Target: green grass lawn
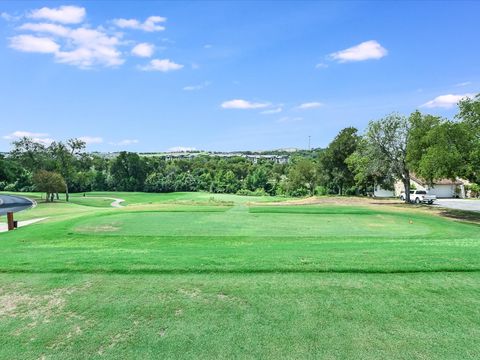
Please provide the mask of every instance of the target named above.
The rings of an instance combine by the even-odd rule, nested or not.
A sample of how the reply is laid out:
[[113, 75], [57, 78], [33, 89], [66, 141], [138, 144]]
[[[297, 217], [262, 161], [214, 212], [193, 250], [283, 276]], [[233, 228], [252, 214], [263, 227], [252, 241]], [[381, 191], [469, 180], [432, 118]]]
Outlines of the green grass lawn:
[[[47, 217], [45, 221], [0, 236], [0, 359], [76, 359], [177, 358], [349, 359], [479, 359], [480, 351], [480, 228], [478, 224], [441, 217], [425, 208], [390, 204], [374, 205], [366, 203], [302, 205], [270, 204], [289, 199], [197, 193], [148, 194], [141, 193], [89, 193], [72, 195], [72, 202], [38, 203], [37, 208], [16, 215], [20, 219]], [[110, 206], [111, 198], [122, 198], [126, 207], [115, 209]]]

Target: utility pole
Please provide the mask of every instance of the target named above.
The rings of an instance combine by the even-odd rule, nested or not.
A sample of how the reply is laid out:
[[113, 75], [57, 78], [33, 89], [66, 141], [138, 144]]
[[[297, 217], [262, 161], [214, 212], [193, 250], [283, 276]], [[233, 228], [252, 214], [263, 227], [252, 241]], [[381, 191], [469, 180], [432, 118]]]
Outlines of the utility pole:
[[308, 149], [310, 152], [311, 148], [311, 137], [309, 134], [308, 139]]

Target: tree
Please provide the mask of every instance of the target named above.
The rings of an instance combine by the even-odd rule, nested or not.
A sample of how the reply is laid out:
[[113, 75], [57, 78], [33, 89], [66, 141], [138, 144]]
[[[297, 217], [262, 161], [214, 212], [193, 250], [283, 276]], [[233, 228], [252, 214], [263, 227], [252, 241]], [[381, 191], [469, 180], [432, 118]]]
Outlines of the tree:
[[46, 202], [51, 201], [53, 202], [53, 195], [56, 193], [65, 191], [66, 184], [63, 178], [59, 173], [44, 170], [40, 170], [36, 172], [33, 178], [34, 183], [38, 191], [42, 191], [46, 193]]
[[431, 115], [422, 115], [418, 110], [409, 116], [410, 129], [410, 133], [407, 146], [407, 162], [410, 169], [417, 175], [426, 180], [428, 183], [433, 184], [435, 180], [446, 178], [454, 179], [467, 171], [469, 147], [469, 134], [467, 129], [464, 124], [447, 120]]
[[346, 187], [354, 185], [354, 175], [346, 162], [347, 158], [354, 153], [357, 148], [359, 140], [359, 136], [357, 134], [357, 129], [353, 127], [349, 127], [340, 131], [339, 133], [324, 151], [319, 154], [319, 172], [322, 185], [323, 185], [329, 188], [336, 188], [338, 194], [342, 195]]
[[480, 182], [480, 94], [477, 94], [474, 99], [466, 98], [459, 102], [459, 113], [455, 116], [467, 129], [469, 136], [469, 148], [467, 152], [468, 160], [468, 166], [464, 175], [466, 177], [471, 181], [476, 182]]
[[5, 184], [10, 182], [10, 181], [14, 180], [15, 176], [14, 171], [14, 163], [5, 157], [4, 155], [0, 154], [0, 182], [5, 183]]
[[113, 161], [111, 165], [110, 172], [114, 182], [115, 189], [122, 191], [142, 191], [144, 188], [144, 183], [146, 178], [146, 174], [144, 164], [142, 160], [138, 154], [129, 152], [121, 152]]
[[393, 189], [396, 180], [390, 172], [389, 164], [384, 162], [370, 161], [375, 158], [374, 151], [375, 151], [367, 142], [363, 137], [359, 142], [356, 151], [353, 153], [345, 160], [349, 168], [354, 174], [354, 178], [356, 186], [363, 190], [364, 195], [365, 194], [373, 190], [376, 185], [380, 186], [384, 189]]
[[69, 188], [72, 184], [75, 171], [75, 162], [81, 151], [85, 148], [86, 144], [85, 142], [79, 139], [69, 139], [66, 144], [59, 142], [54, 142], [49, 146], [49, 150], [53, 157], [55, 161], [55, 167], [56, 171], [60, 173], [65, 180], [66, 185], [65, 189], [66, 201], [69, 202]]
[[401, 179], [404, 185], [406, 198], [406, 202], [410, 202], [410, 170], [407, 163], [407, 147], [410, 129], [409, 122], [407, 118], [398, 114], [391, 114], [379, 120], [370, 122], [363, 138], [364, 142], [362, 152], [360, 155], [364, 159], [357, 159], [357, 164], [362, 162], [368, 164], [368, 173], [374, 175], [379, 178], [385, 179], [391, 177]]
[[251, 172], [247, 176], [245, 180], [245, 186], [248, 190], [253, 191], [259, 189], [268, 190], [269, 181], [267, 169], [263, 166], [259, 165]]
[[292, 195], [297, 195], [301, 194], [305, 192], [310, 195], [314, 195], [315, 188], [317, 180], [317, 175], [315, 165], [313, 161], [305, 158], [301, 158], [295, 162], [291, 168], [288, 175], [289, 191]]
[[12, 158], [17, 161], [22, 167], [32, 173], [36, 171], [45, 167], [46, 160], [48, 157], [46, 153], [46, 147], [41, 143], [34, 140], [33, 138], [25, 136], [17, 140], [12, 142], [13, 148], [10, 153]]

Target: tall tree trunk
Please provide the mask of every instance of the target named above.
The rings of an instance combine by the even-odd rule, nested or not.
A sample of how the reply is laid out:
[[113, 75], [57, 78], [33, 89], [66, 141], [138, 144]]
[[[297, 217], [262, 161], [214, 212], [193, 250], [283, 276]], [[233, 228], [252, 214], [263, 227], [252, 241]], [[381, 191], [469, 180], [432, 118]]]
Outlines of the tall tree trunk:
[[68, 203], [69, 199], [69, 195], [68, 184], [66, 184], [65, 194], [66, 196], [66, 200]]
[[406, 171], [403, 176], [403, 182], [405, 190], [405, 201], [406, 203], [410, 203], [410, 175], [408, 171]]

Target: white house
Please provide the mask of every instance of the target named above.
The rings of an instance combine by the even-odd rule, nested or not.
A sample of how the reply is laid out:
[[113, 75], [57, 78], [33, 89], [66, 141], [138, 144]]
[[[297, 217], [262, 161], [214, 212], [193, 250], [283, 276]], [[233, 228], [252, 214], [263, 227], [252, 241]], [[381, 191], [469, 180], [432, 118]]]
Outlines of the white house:
[[[466, 181], [458, 178], [456, 180], [444, 179], [438, 180], [431, 186], [425, 181], [413, 175], [411, 177], [411, 184], [413, 189], [420, 190], [426, 190], [429, 194], [438, 196], [436, 198], [451, 198], [456, 197], [465, 198], [466, 196], [465, 189]], [[393, 191], [382, 189], [378, 184], [374, 189], [374, 197], [399, 197], [404, 190], [404, 186], [402, 181], [397, 181], [394, 185], [394, 189]]]
[[380, 185], [376, 185], [374, 188], [374, 196], [377, 197], [383, 198], [394, 197], [395, 195], [395, 191], [393, 190], [389, 190], [383, 189]]

